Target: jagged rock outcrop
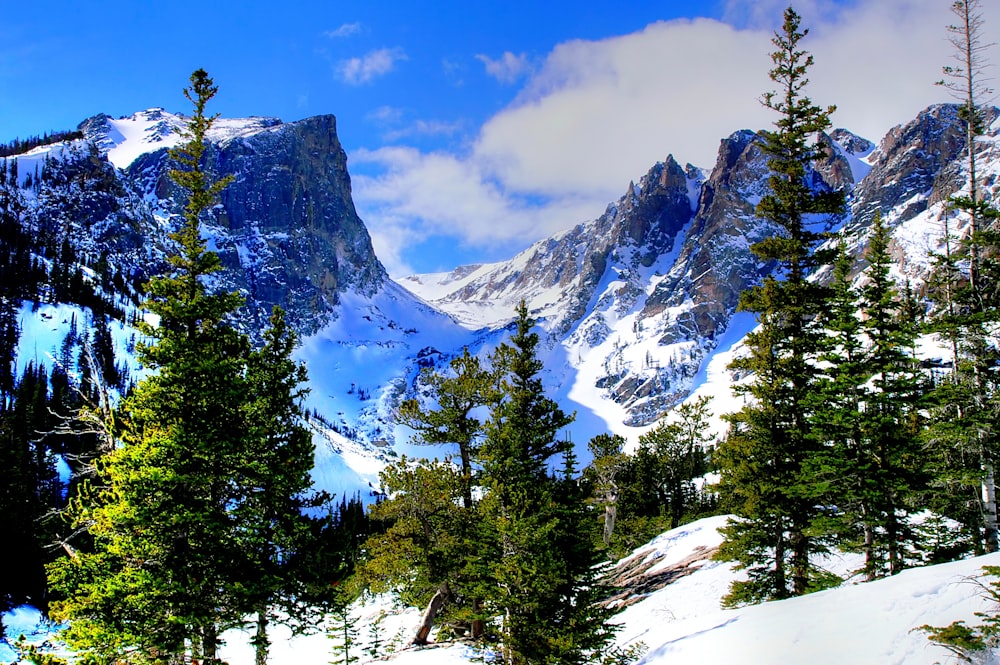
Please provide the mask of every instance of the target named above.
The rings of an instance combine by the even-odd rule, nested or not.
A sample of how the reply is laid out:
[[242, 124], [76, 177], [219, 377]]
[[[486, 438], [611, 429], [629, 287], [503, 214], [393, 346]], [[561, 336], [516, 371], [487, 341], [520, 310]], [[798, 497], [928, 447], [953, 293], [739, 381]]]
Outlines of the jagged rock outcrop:
[[[665, 254], [672, 250], [680, 232], [689, 222], [693, 213], [691, 194], [699, 174], [692, 170], [687, 173], [670, 155], [665, 162], [654, 165], [638, 184], [630, 183], [625, 194], [598, 218], [535, 244], [509, 261], [498, 264], [461, 267], [434, 282], [434, 286], [447, 285], [449, 289], [445, 297], [430, 300], [460, 319], [483, 322], [489, 318], [488, 311], [499, 310], [498, 326], [509, 321], [508, 313], [523, 298], [536, 318], [545, 319], [545, 324], [554, 335], [563, 335], [590, 311], [600, 283], [612, 270], [632, 274], [651, 267]], [[402, 282], [420, 296], [434, 279], [428, 276], [416, 276]], [[640, 294], [626, 286], [619, 296], [635, 299]]]
[[[881, 210], [884, 216], [890, 217], [896, 225], [914, 218], [935, 203], [948, 197], [964, 184], [962, 156], [966, 147], [965, 133], [957, 105], [952, 104], [934, 105], [923, 111], [913, 120], [890, 130], [870, 157], [871, 171], [859, 184], [855, 190], [851, 230], [861, 229], [870, 224], [877, 210]], [[987, 111], [987, 123], [992, 123], [999, 113], [995, 107]]]

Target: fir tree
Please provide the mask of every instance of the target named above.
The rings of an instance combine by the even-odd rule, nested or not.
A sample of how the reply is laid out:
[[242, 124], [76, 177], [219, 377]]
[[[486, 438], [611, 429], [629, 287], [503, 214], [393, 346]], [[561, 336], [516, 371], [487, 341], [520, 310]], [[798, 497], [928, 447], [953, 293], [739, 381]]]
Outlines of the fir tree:
[[919, 397], [922, 393], [921, 373], [910, 355], [916, 332], [914, 321], [903, 312], [903, 306], [890, 275], [889, 235], [879, 214], [874, 220], [866, 257], [869, 265], [864, 275], [865, 283], [860, 289], [851, 288], [853, 260], [843, 251], [835, 264], [829, 313], [822, 319], [829, 333], [826, 349], [820, 357], [824, 368], [813, 417], [823, 447], [806, 463], [805, 472], [811, 479], [816, 502], [837, 509], [820, 512], [813, 526], [815, 532], [836, 535], [841, 548], [864, 551], [866, 578], [870, 579], [900, 571], [904, 562], [903, 546], [913, 536], [905, 524], [906, 513], [915, 509], [922, 479], [917, 446]]
[[249, 447], [245, 451], [245, 466], [239, 481], [242, 485], [239, 503], [231, 508], [237, 537], [250, 561], [242, 570], [246, 577], [240, 582], [249, 599], [243, 611], [256, 613], [256, 633], [253, 639], [257, 665], [263, 665], [267, 661], [268, 645], [267, 628], [276, 610], [279, 621], [304, 629], [318, 626], [322, 618], [316, 607], [306, 600], [308, 574], [296, 565], [309, 550], [321, 546], [313, 536], [311, 521], [304, 511], [322, 506], [330, 497], [312, 491], [313, 446], [311, 432], [304, 426], [301, 405], [305, 392], [300, 386], [307, 378], [305, 368], [291, 358], [298, 339], [288, 325], [283, 310], [275, 306], [262, 348], [251, 353], [247, 361], [246, 380], [248, 390], [246, 401]]
[[[981, 490], [977, 499], [980, 526], [963, 519], [969, 528], [983, 534], [975, 536], [976, 545], [992, 553], [999, 548], [994, 464], [997, 454], [996, 418], [1000, 411], [997, 402], [997, 381], [994, 369], [1000, 357], [996, 343], [990, 339], [991, 326], [1000, 318], [996, 268], [1000, 247], [996, 209], [981, 197], [977, 163], [976, 139], [983, 133], [985, 116], [982, 98], [990, 93], [983, 79], [988, 45], [982, 41], [983, 20], [979, 0], [957, 0], [950, 6], [959, 23], [947, 27], [955, 53], [956, 65], [943, 67], [946, 78], [938, 83], [950, 89], [961, 101], [960, 118], [964, 121], [967, 162], [967, 180], [964, 192], [950, 198], [950, 205], [969, 218], [968, 230], [953, 255], [949, 228], [945, 229], [946, 254], [938, 260], [933, 281], [945, 288], [939, 289], [938, 310], [932, 328], [946, 338], [952, 346], [953, 363], [951, 376], [936, 385], [933, 397], [936, 407], [929, 438], [940, 452], [939, 460], [952, 456], [946, 446], [957, 445], [962, 451], [963, 462], [973, 468], [951, 473], [952, 477], [964, 477], [957, 486], [976, 480]], [[959, 269], [961, 259], [967, 260], [967, 272]]]
[[71, 621], [64, 635], [69, 646], [101, 658], [176, 659], [195, 657], [214, 663], [219, 629], [239, 623], [247, 601], [240, 571], [252, 562], [237, 535], [231, 508], [244, 498], [247, 454], [251, 448], [244, 408], [248, 387], [244, 369], [249, 349], [248, 340], [226, 324], [226, 319], [242, 301], [235, 293], [210, 294], [203, 279], [220, 268], [220, 261], [201, 238], [198, 223], [228, 179], [213, 182], [201, 164], [212, 119], [204, 115], [205, 105], [217, 91], [204, 70], [197, 70], [185, 95], [196, 105], [185, 134], [188, 142], [172, 153], [182, 167], [170, 174], [189, 195], [181, 229], [170, 235], [177, 250], [168, 257], [171, 273], [151, 280], [146, 307], [160, 318], [158, 326], [139, 324], [150, 342], [137, 347], [141, 363], [158, 371], [143, 381], [118, 409], [116, 431], [122, 444], [98, 462], [98, 482], [80, 496], [75, 511], [76, 525], [87, 527], [97, 550], [65, 560], [51, 572], [54, 583], [66, 597], [54, 610], [57, 617]]
[[493, 356], [493, 365], [502, 372], [499, 401], [492, 405], [481, 450], [485, 493], [482, 506], [485, 524], [497, 549], [497, 558], [488, 564], [486, 574], [491, 584], [485, 599], [493, 614], [502, 618], [501, 638], [504, 662], [512, 664], [550, 662], [583, 663], [612, 636], [604, 627], [603, 615], [587, 601], [587, 591], [592, 588], [592, 569], [596, 555], [581, 518], [583, 507], [571, 486], [550, 476], [547, 464], [554, 455], [567, 451], [569, 443], [557, 439], [556, 434], [572, 420], [545, 396], [539, 374], [542, 366], [535, 353], [539, 341], [526, 307], [522, 301], [510, 343], [501, 345]]
[[816, 134], [828, 128], [833, 107], [821, 109], [803, 94], [814, 58], [799, 46], [808, 31], [800, 29], [800, 17], [790, 8], [785, 11], [782, 31], [774, 36], [770, 76], [780, 89], [765, 94], [762, 103], [779, 114], [775, 131], [764, 132], [762, 148], [769, 158], [769, 193], [759, 203], [756, 214], [777, 224], [783, 232], [756, 243], [750, 249], [756, 256], [775, 265], [775, 274], [741, 295], [739, 309], [756, 313], [760, 327], [747, 337], [750, 356], [734, 361], [732, 367], [754, 373], [751, 383], [736, 389], [751, 399], [741, 411], [729, 416], [731, 431], [720, 451], [722, 490], [737, 518], [727, 526], [720, 556], [748, 570], [749, 581], [735, 583], [730, 601], [754, 601], [805, 593], [812, 588], [810, 556], [822, 546], [808, 532], [817, 512], [802, 474], [803, 463], [818, 447], [809, 422], [809, 403], [815, 387], [812, 363], [823, 335], [816, 321], [828, 294], [823, 287], [806, 279], [809, 273], [830, 260], [826, 254], [815, 251], [824, 236], [810, 228], [810, 215], [840, 214], [845, 206], [843, 192], [825, 190], [810, 165], [825, 154]]

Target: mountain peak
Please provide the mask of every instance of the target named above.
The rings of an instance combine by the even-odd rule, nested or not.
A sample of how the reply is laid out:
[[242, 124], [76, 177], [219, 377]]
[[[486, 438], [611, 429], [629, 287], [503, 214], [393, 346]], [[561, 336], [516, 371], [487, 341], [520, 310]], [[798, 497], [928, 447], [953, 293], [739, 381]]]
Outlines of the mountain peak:
[[[128, 168], [139, 156], [178, 145], [182, 140], [181, 132], [187, 121], [185, 116], [169, 112], [158, 106], [115, 119], [103, 113], [84, 120], [79, 126], [86, 139], [96, 145], [99, 151], [116, 167], [122, 169]], [[240, 137], [248, 136], [281, 124], [280, 119], [267, 117], [250, 117], [237, 119], [217, 118], [208, 134], [209, 141], [221, 143]]]

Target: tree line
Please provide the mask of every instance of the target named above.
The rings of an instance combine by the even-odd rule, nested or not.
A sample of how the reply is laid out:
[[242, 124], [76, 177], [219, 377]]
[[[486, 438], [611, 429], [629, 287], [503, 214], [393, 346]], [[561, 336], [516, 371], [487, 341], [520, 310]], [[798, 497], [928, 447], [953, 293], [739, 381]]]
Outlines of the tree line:
[[[944, 248], [922, 293], [892, 280], [889, 231], [878, 214], [871, 224], [860, 277], [842, 239], [816, 230], [816, 220], [845, 213], [844, 193], [823, 187], [811, 168], [826, 150], [815, 138], [828, 127], [833, 109], [816, 107], [804, 92], [813, 57], [800, 46], [807, 33], [794, 10], [786, 10], [782, 31], [775, 35], [771, 78], [778, 89], [763, 96], [763, 104], [778, 113], [775, 129], [764, 133], [762, 147], [770, 162], [769, 194], [758, 204], [757, 215], [778, 224], [783, 233], [750, 246], [753, 253], [776, 267], [771, 277], [741, 295], [740, 309], [755, 313], [759, 327], [746, 338], [747, 354], [733, 362], [732, 368], [753, 374], [735, 390], [746, 397], [746, 407], [727, 416], [729, 431], [717, 453], [722, 507], [733, 514], [719, 556], [746, 571], [746, 579], [733, 584], [726, 602], [736, 604], [800, 595], [841, 581], [822, 571], [817, 558], [834, 547], [864, 553], [862, 573], [867, 580], [897, 573], [906, 566], [997, 550], [995, 473], [998, 366], [996, 328], [1000, 310], [998, 260], [997, 210], [979, 194], [984, 184], [976, 180], [976, 138], [983, 130], [984, 107], [979, 106], [974, 76], [980, 73], [981, 60], [968, 60], [968, 44], [977, 42], [976, 1], [952, 5], [966, 28], [955, 28], [964, 67], [944, 71], [965, 81], [960, 116], [966, 127], [967, 182], [963, 192], [949, 200], [944, 215]], [[916, 356], [916, 337], [932, 332], [949, 347], [951, 356], [941, 369], [928, 371]], [[966, 231], [959, 239], [952, 235], [956, 218], [966, 219]], [[824, 282], [811, 278], [823, 269], [832, 276]]]

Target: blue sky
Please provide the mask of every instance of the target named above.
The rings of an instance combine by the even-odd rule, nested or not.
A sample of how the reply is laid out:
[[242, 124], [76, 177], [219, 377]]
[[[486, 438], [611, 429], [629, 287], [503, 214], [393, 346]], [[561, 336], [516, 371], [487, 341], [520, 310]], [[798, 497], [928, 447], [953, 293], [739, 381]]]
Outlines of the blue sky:
[[[117, 116], [156, 106], [187, 112], [181, 91], [194, 68], [205, 67], [221, 89], [211, 109], [228, 117], [267, 115], [290, 121], [322, 113], [336, 114], [341, 141], [348, 152], [356, 205], [372, 235], [378, 255], [394, 275], [450, 269], [460, 264], [506, 259], [535, 240], [596, 216], [654, 164], [668, 155], [710, 170], [721, 138], [739, 129], [767, 127], [773, 119], [757, 100], [771, 86], [767, 78], [769, 39], [786, 3], [772, 0], [480, 1], [314, 0], [211, 2], [3, 0], [0, 24], [0, 141], [74, 127], [99, 111]], [[833, 122], [877, 141], [892, 126], [907, 121], [928, 104], [948, 100], [945, 91], [932, 85], [951, 54], [946, 39], [950, 0], [805, 0], [795, 3], [811, 33], [804, 45], [817, 57], [809, 92], [816, 102], [839, 105]], [[987, 33], [1000, 31], [1000, 2], [984, 1]]]

